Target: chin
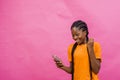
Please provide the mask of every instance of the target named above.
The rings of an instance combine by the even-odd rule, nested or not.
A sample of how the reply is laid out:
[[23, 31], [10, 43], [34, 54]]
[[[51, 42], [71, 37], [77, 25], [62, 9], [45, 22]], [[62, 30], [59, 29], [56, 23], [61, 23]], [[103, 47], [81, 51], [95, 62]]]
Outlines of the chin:
[[82, 42], [77, 42], [78, 45], [85, 44]]
[[82, 44], [80, 43], [82, 42], [77, 42], [78, 45]]

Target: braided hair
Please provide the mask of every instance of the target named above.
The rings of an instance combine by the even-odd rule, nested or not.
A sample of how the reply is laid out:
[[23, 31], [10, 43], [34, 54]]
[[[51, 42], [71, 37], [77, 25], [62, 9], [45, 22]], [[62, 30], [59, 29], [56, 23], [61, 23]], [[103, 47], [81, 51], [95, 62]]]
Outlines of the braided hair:
[[71, 26], [71, 31], [73, 27], [75, 27], [79, 29], [79, 30], [82, 29], [82, 31], [86, 31], [87, 35], [86, 33], [86, 40], [88, 41], [89, 38], [88, 35], [89, 34], [87, 24], [81, 20], [78, 20], [74, 22], [73, 23]]

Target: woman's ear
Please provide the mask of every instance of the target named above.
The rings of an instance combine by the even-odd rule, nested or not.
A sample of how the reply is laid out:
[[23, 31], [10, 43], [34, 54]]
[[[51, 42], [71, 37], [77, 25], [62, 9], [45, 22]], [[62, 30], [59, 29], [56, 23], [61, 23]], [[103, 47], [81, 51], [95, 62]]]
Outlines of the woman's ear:
[[85, 30], [84, 32], [84, 36], [87, 36], [87, 32]]
[[84, 43], [87, 43], [87, 38], [85, 37]]
[[87, 43], [87, 39], [86, 35], [87, 37], [87, 32], [85, 30], [84, 33], [83, 33], [85, 38], [84, 43]]

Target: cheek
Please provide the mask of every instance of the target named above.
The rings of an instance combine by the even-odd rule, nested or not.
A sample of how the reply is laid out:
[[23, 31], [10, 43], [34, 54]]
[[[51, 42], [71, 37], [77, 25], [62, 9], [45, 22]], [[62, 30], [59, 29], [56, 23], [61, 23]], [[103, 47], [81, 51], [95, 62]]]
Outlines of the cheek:
[[82, 37], [83, 40], [86, 39], [86, 35], [83, 34]]
[[83, 37], [86, 38], [86, 32], [83, 32]]
[[85, 38], [86, 36], [87, 35], [83, 32], [82, 31], [80, 35], [79, 35], [81, 38]]

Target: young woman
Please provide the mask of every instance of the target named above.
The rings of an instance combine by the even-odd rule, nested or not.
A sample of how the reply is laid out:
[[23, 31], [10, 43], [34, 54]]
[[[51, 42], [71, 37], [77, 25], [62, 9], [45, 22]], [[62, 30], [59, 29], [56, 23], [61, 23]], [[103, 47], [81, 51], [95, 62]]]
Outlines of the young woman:
[[88, 33], [89, 35], [87, 24], [84, 22], [80, 20], [76, 21], [72, 24], [71, 29], [72, 36], [75, 41], [75, 43], [71, 44], [68, 48], [68, 59], [70, 63], [70, 66], [68, 67], [63, 64], [61, 60], [60, 60], [56, 57], [54, 57], [54, 60], [58, 68], [59, 68], [71, 74], [72, 74], [72, 80], [99, 80], [97, 75], [100, 69], [101, 59], [101, 48], [99, 43], [98, 42], [94, 42], [94, 39], [92, 38], [88, 38]]

